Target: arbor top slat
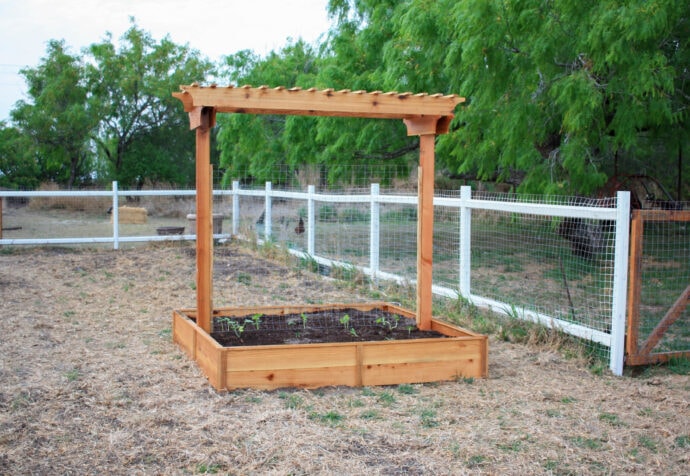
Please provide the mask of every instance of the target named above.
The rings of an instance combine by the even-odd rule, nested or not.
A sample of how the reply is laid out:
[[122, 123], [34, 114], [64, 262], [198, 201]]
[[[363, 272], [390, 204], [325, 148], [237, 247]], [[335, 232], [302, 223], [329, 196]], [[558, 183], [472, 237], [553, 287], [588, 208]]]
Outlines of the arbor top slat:
[[432, 116], [449, 120], [454, 116], [454, 110], [457, 105], [464, 102], [465, 98], [456, 95], [399, 93], [394, 91], [388, 92], [375, 91], [373, 92], [309, 88], [311, 89], [260, 86], [256, 87], [246, 86], [238, 87], [230, 86], [222, 87], [214, 85], [204, 87], [196, 84], [180, 86], [181, 92], [172, 95], [182, 101], [186, 112], [190, 112], [198, 107], [210, 107], [222, 113], [272, 114], [289, 115], [336, 116], [390, 119], [408, 119]]

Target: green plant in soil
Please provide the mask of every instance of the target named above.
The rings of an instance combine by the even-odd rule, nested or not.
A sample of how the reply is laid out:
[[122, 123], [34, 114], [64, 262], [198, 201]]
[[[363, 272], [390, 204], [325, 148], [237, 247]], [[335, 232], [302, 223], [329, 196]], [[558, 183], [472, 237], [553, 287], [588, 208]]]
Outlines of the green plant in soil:
[[304, 313], [301, 314], [302, 325], [303, 323], [303, 328], [306, 329], [307, 327], [308, 316]]
[[246, 320], [242, 323], [229, 318], [221, 318], [220, 321], [227, 324], [228, 326], [239, 339], [240, 339], [245, 330], [246, 323], [250, 323], [253, 321]]
[[251, 316], [251, 321], [254, 326], [256, 330], [259, 330], [262, 316], [262, 314], [258, 313]]
[[397, 327], [399, 322], [400, 318], [399, 316], [394, 314], [390, 319], [387, 319], [386, 316], [381, 316], [374, 321], [380, 326], [387, 329], [389, 332], [393, 329]]
[[349, 314], [345, 314], [340, 318], [339, 322], [344, 326], [345, 330], [349, 332], [350, 326], [350, 318]]

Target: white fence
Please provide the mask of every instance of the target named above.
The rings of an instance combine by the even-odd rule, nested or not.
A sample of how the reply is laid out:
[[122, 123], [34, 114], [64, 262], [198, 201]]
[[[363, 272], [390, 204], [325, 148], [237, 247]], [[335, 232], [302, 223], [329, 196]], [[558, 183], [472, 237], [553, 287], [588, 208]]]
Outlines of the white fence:
[[[476, 305], [517, 318], [534, 321], [589, 341], [607, 350], [610, 369], [617, 375], [622, 375], [624, 351], [629, 217], [629, 194], [621, 191], [615, 200], [586, 202], [585, 206], [543, 198], [501, 195], [473, 198], [469, 187], [462, 187], [459, 196], [435, 196], [434, 205], [440, 216], [435, 223], [435, 247], [444, 252], [442, 256], [434, 255], [434, 294], [451, 298], [461, 297]], [[260, 239], [281, 242], [295, 255], [314, 260], [325, 266], [355, 267], [373, 278], [414, 284], [414, 273], [410, 272], [410, 262], [414, 263], [417, 196], [412, 194], [382, 193], [376, 183], [360, 194], [317, 193], [312, 185], [305, 192], [274, 190], [269, 182], [264, 189], [241, 189], [238, 181], [233, 183], [232, 190], [214, 190], [214, 197], [231, 200], [231, 209], [223, 212], [230, 216], [230, 233], [215, 234], [214, 238], [221, 239], [255, 230]], [[20, 245], [112, 243], [115, 250], [122, 243], [141, 241], [194, 240], [194, 234], [164, 236], [148, 234], [122, 236], [117, 212], [120, 198], [173, 196], [193, 199], [195, 191], [121, 191], [114, 182], [112, 191], [50, 192], [0, 192], [0, 197], [30, 198], [45, 197], [109, 197], [112, 202], [112, 234], [107, 236], [0, 238], [0, 245]], [[303, 218], [304, 233], [291, 232], [297, 216]], [[343, 206], [356, 207], [356, 219], [338, 220], [348, 212], [352, 215], [354, 209], [336, 210]], [[394, 221], [389, 217], [406, 210], [407, 221]]]

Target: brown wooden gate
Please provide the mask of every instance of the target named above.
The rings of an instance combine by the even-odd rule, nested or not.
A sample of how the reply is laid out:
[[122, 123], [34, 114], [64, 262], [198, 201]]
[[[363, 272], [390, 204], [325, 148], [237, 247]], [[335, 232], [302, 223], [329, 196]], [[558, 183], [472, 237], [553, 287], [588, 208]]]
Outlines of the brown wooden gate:
[[[628, 306], [628, 317], [626, 345], [626, 365], [642, 365], [663, 362], [676, 357], [690, 357], [689, 321], [687, 308], [690, 301], [690, 257], [683, 255], [683, 249], [687, 250], [687, 245], [677, 249], [678, 253], [674, 259], [669, 259], [676, 251], [666, 249], [664, 255], [666, 261], [644, 249], [645, 224], [672, 224], [682, 232], [674, 234], [687, 237], [688, 232], [675, 223], [682, 222], [690, 223], [690, 210], [634, 210], [632, 215], [630, 244]], [[657, 348], [675, 322], [679, 325], [680, 342], [674, 341], [673, 350]], [[680, 273], [673, 275], [667, 273], [663, 279], [651, 278], [645, 274], [645, 267], [650, 268], [654, 265], [664, 269], [677, 268]], [[654, 297], [656, 307], [668, 297], [664, 307], [665, 314], [659, 318], [652, 315], [651, 304], [644, 302], [644, 295]], [[671, 287], [674, 291], [664, 293], [660, 290], [665, 287]], [[657, 288], [649, 290], [653, 285]]]

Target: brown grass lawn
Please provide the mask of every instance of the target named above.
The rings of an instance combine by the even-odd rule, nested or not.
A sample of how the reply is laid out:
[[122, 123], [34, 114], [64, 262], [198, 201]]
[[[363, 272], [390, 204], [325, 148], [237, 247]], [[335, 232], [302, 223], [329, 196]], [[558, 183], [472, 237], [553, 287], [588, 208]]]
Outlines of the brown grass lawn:
[[[650, 368], [637, 377], [594, 376], [582, 363], [543, 347], [529, 347], [491, 339], [489, 379], [387, 387], [304, 390], [215, 392], [191, 361], [171, 342], [171, 310], [194, 305], [194, 250], [190, 244], [179, 243], [116, 251], [62, 248], [0, 249], [1, 356], [0, 381], [0, 474], [589, 474], [627, 474], [682, 475], [690, 473], [690, 377]], [[219, 306], [369, 300], [347, 287], [281, 262], [268, 260], [233, 243], [216, 249], [214, 303]]]

